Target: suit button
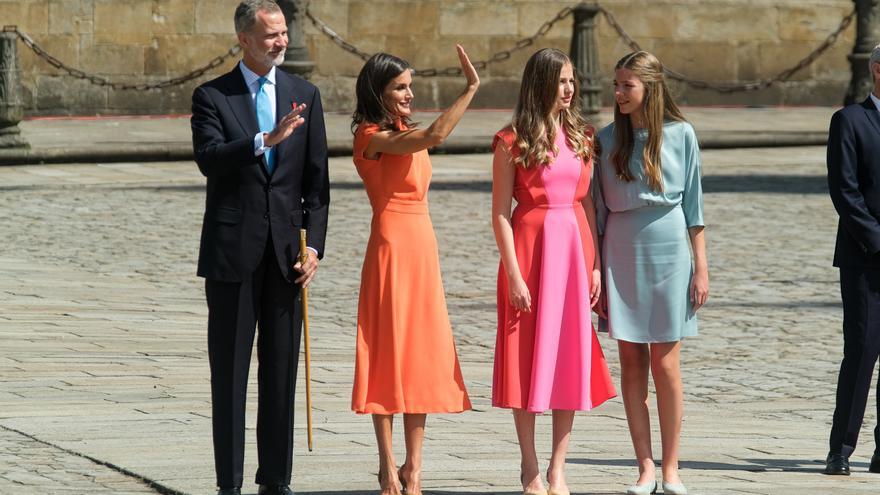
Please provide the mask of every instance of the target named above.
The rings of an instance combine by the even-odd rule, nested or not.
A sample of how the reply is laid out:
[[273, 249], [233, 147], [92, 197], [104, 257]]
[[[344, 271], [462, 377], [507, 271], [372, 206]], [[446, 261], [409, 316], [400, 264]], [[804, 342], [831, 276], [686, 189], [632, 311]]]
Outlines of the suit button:
[[272, 192], [273, 188], [272, 186], [268, 185], [265, 187], [265, 191], [268, 192]]
[[263, 217], [264, 219], [268, 219], [269, 217], [269, 213], [267, 212], [268, 213], [264, 213]]

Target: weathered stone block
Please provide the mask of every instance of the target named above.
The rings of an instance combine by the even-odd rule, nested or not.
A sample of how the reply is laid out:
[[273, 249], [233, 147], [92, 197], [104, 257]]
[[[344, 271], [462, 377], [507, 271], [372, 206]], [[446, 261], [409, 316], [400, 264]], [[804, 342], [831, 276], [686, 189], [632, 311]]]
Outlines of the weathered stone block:
[[235, 9], [240, 2], [237, 0], [195, 0], [195, 32], [201, 34], [224, 33], [234, 33], [234, 13]]
[[439, 2], [434, 0], [429, 0], [418, 2], [395, 2], [387, 1], [354, 2], [350, 4], [349, 19], [349, 35], [355, 38], [360, 38], [368, 36], [393, 34], [398, 35], [420, 35], [424, 41], [433, 39], [438, 32]]
[[[144, 50], [144, 73], [151, 76], [179, 76], [204, 65], [216, 57], [225, 54], [229, 48], [238, 43], [234, 36], [227, 34], [204, 34], [202, 35], [164, 35], [156, 36], [152, 44]], [[230, 67], [239, 61], [241, 57], [232, 57], [232, 61], [226, 64]], [[213, 70], [219, 74], [221, 67]]]
[[487, 37], [462, 35], [452, 37], [440, 36], [434, 40], [432, 50], [427, 50], [420, 44], [418, 36], [386, 36], [386, 47], [387, 51], [405, 59], [417, 69], [443, 69], [453, 67], [461, 67], [455, 47], [456, 43], [461, 44], [472, 61], [485, 60], [489, 55], [489, 45]]
[[[356, 77], [364, 63], [359, 57], [343, 50], [333, 42], [325, 37], [312, 40], [309, 44], [309, 52], [313, 54], [316, 64], [316, 75], [350, 77]], [[384, 37], [374, 37], [363, 43], [358, 44], [358, 48], [371, 54], [380, 51], [388, 51], [384, 41]]]
[[[775, 40], [779, 38], [777, 28], [779, 21], [779, 14], [777, 9], [770, 6], [757, 5], [748, 7], [747, 15], [744, 15], [745, 6], [736, 4], [707, 2], [703, 4], [670, 6], [667, 10], [671, 12], [678, 12], [682, 15], [676, 27], [675, 37], [683, 42], [690, 40], [708, 41], [713, 40]], [[623, 27], [628, 29], [628, 24]]]
[[342, 112], [348, 114], [354, 111], [356, 104], [355, 86], [357, 78], [344, 76], [342, 77], [329, 77], [317, 75], [312, 77], [311, 82], [319, 88], [321, 94], [323, 107], [326, 112]]
[[440, 13], [439, 26], [440, 35], [517, 35], [519, 22], [517, 10], [504, 2], [476, 2], [456, 1], [458, 2], [445, 2]]
[[767, 89], [758, 91], [727, 93], [720, 93], [710, 90], [692, 88], [682, 83], [671, 83], [671, 88], [677, 102], [682, 105], [779, 105], [783, 100], [784, 90], [778, 86], [773, 86]]
[[16, 25], [22, 30], [33, 36], [48, 33], [48, 6], [44, 0], [35, 2], [28, 2], [20, 0], [2, 0], [0, 3], [0, 26], [9, 24]]
[[731, 42], [724, 41], [704, 42], [695, 42], [684, 44], [671, 40], [664, 39], [655, 42], [653, 52], [664, 65], [690, 78], [714, 81], [729, 81], [736, 79], [736, 45]]
[[139, 0], [96, 0], [94, 20], [94, 35], [97, 43], [109, 43], [117, 45], [144, 45], [150, 42], [151, 37], [150, 20], [152, 15], [150, 3]]
[[190, 0], [153, 0], [151, 8], [152, 14], [151, 32], [154, 34], [168, 34], [179, 35], [190, 34], [195, 31], [195, 4]]
[[18, 0], [11, 1], [0, 1], [0, 19], [3, 19], [2, 24], [7, 25], [5, 24], [17, 25], [20, 29], [25, 30], [30, 27], [28, 24], [28, 20], [26, 17], [26, 4]]
[[157, 104], [161, 99], [164, 90], [139, 91], [129, 90], [117, 90], [109, 92], [107, 106], [110, 113], [117, 114], [143, 114], [166, 113], [168, 110]]
[[783, 103], [786, 104], [831, 106], [842, 105], [849, 85], [849, 77], [845, 80], [837, 81], [819, 81], [804, 83], [798, 83], [789, 85], [785, 90]]
[[833, 46], [816, 60], [810, 67], [812, 78], [817, 81], [840, 82], [848, 84], [851, 78], [851, 66], [847, 57], [851, 51], [851, 45]]
[[[65, 34], [42, 35], [33, 39], [40, 47], [62, 62], [73, 67], [79, 67], [78, 34]], [[55, 68], [28, 48], [23, 43], [19, 43], [18, 52], [23, 71], [26, 66], [28, 74], [51, 75], [65, 74], [65, 72]]]
[[81, 114], [84, 109], [101, 109], [107, 106], [107, 88], [93, 85], [85, 81], [63, 76], [39, 76], [36, 80], [36, 107], [42, 114], [61, 115], [72, 115]]
[[[793, 66], [813, 49], [813, 47], [801, 42], [787, 41], [778, 42], [766, 41], [759, 44], [756, 61], [757, 72], [762, 79], [774, 77], [780, 72]], [[808, 67], [792, 75], [790, 80], [797, 81], [809, 80], [812, 76], [811, 69]]]
[[[492, 77], [509, 77], [520, 78], [528, 58], [537, 51], [542, 48], [550, 47], [559, 49], [568, 54], [570, 46], [570, 40], [566, 39], [551, 38], [547, 38], [542, 40], [540, 44], [536, 44], [516, 51], [512, 53], [509, 59], [490, 64], [486, 75]], [[504, 50], [510, 50], [515, 44], [518, 38], [512, 37], [502, 37], [491, 37], [489, 41], [489, 53], [494, 54]]]
[[[508, 8], [516, 8], [518, 12], [518, 27], [517, 34], [521, 37], [528, 37], [534, 35], [541, 26], [556, 16], [557, 13], [563, 8], [575, 5], [578, 2], [551, 2], [530, 1], [526, 2], [520, 2]], [[570, 16], [557, 22], [545, 36], [552, 38], [562, 38], [571, 36], [573, 27], [573, 16]], [[597, 15], [597, 21], [601, 19]]]
[[[599, 63], [599, 70], [602, 75], [608, 78], [609, 84], [613, 77], [615, 63], [624, 56], [632, 52], [632, 49], [616, 36], [611, 37], [601, 36], [597, 36]], [[640, 42], [641, 48], [651, 52], [655, 51], [654, 39], [647, 39]]]
[[97, 44], [85, 49], [81, 48], [80, 54], [81, 70], [90, 73], [105, 75], [121, 75], [131, 79], [142, 78], [144, 71], [144, 48], [139, 46], [123, 45]]
[[93, 23], [94, 13], [94, 0], [50, 0], [48, 3], [48, 9], [49, 34], [64, 34], [92, 32], [94, 27]]
[[758, 69], [758, 60], [759, 42], [745, 41], [741, 41], [736, 44], [735, 57], [737, 67], [735, 76], [738, 81], [748, 81], [760, 79], [762, 77]]
[[[681, 36], [682, 19], [690, 13], [690, 8], [686, 11], [675, 8], [665, 8], [656, 4], [646, 5], [641, 3], [629, 2], [613, 5], [606, 5], [602, 3], [627, 33], [640, 43], [649, 38], [675, 38]], [[618, 36], [616, 32], [610, 27], [601, 12], [597, 17], [597, 22], [600, 26], [603, 35], [609, 35]]]
[[[351, 9], [350, 0], [335, 0], [332, 2], [310, 2], [309, 7], [311, 12], [334, 30], [339, 35], [345, 37], [349, 35], [349, 13]], [[302, 24], [305, 35], [309, 37], [314, 36], [324, 36], [313, 24], [310, 20], [304, 17]]]
[[[829, 7], [779, 7], [778, 25], [777, 29], [780, 40], [812, 41], [817, 45], [831, 33], [837, 29], [841, 21], [851, 10], [851, 5], [844, 9]], [[855, 23], [848, 29], [853, 30]]]
[[[496, 77], [481, 85], [481, 86], [471, 105], [473, 108], [492, 109], [507, 109], [515, 107], [518, 98], [521, 81], [519, 77], [515, 78], [506, 78]], [[439, 105], [444, 108], [450, 104], [459, 95], [455, 93], [452, 95], [442, 94], [442, 100]], [[462, 88], [460, 86], [458, 92], [460, 93]]]

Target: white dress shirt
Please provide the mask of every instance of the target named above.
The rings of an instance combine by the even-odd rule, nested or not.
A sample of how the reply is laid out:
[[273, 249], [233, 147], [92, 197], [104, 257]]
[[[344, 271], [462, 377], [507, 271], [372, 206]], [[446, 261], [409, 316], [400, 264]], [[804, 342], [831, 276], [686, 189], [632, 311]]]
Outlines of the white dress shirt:
[[[254, 104], [257, 92], [260, 90], [259, 75], [248, 68], [241, 60], [239, 66], [244, 78]], [[265, 84], [265, 88], [271, 107], [272, 118], [273, 122], [277, 121], [276, 110], [275, 71], [274, 65], [265, 76], [267, 80]], [[264, 145], [263, 132], [258, 132], [254, 138], [254, 156], [261, 156], [269, 147]]]
[[880, 111], [880, 98], [879, 98], [872, 92], [871, 94], [870, 92], [870, 97], [878, 110], [879, 113]]

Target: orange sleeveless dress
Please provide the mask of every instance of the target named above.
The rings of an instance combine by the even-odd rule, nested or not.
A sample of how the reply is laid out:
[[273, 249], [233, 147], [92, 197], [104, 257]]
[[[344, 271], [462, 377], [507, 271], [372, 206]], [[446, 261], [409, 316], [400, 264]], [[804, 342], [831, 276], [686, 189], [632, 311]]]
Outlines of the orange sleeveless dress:
[[448, 315], [441, 278], [437, 244], [428, 210], [427, 193], [432, 173], [427, 149], [408, 155], [381, 154], [378, 159], [366, 159], [364, 154], [370, 139], [379, 129], [376, 124], [361, 124], [354, 135], [353, 160], [362, 179], [373, 210], [370, 235], [363, 264], [359, 297], [355, 372], [352, 396], [352, 411], [365, 414], [461, 412], [471, 407], [461, 374]]

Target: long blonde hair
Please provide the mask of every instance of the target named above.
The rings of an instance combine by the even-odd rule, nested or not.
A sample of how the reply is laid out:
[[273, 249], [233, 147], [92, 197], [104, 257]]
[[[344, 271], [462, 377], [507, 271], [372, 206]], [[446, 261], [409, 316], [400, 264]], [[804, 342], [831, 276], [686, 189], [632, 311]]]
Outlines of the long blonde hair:
[[[643, 111], [649, 136], [643, 150], [643, 170], [649, 186], [652, 190], [659, 192], [663, 190], [661, 156], [662, 134], [664, 121], [686, 121], [674, 101], [665, 81], [663, 66], [657, 57], [648, 52], [640, 51], [628, 54], [617, 62], [614, 70], [627, 69], [632, 71], [644, 85], [645, 91]], [[614, 165], [617, 179], [628, 182], [635, 180], [629, 166], [634, 144], [634, 132], [630, 116], [621, 112], [619, 106], [615, 102], [614, 117], [615, 143], [611, 155], [611, 160]]]
[[[563, 67], [571, 62], [568, 56], [558, 49], [545, 48], [534, 53], [527, 62], [523, 74], [518, 101], [514, 113], [512, 124], [515, 139], [514, 144], [516, 150], [512, 150], [514, 164], [527, 168], [535, 164], [548, 165], [559, 151], [554, 143], [556, 138], [556, 125], [551, 114], [558, 97], [560, 75]], [[580, 156], [586, 164], [592, 156], [593, 127], [579, 113], [579, 78], [575, 77], [574, 93], [569, 107], [560, 111], [561, 126], [567, 137], [567, 142], [576, 155]]]

